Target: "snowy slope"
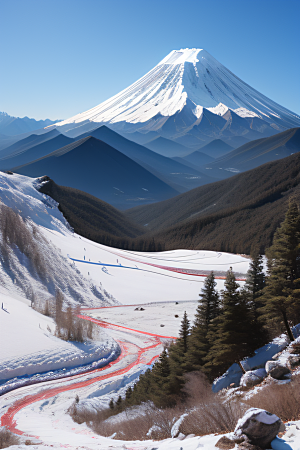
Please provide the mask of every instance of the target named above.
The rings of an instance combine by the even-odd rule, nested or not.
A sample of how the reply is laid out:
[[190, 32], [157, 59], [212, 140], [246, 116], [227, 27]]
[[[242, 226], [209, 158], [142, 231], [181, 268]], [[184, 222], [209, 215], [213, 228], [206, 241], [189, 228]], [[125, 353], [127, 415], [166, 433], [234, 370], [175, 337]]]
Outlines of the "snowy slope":
[[[96, 436], [87, 426], [74, 423], [67, 413], [76, 396], [93, 406], [107, 404], [112, 395], [116, 396], [146, 368], [161, 351], [163, 342], [168, 337], [162, 331], [163, 339], [147, 334], [152, 331], [157, 332], [157, 313], [163, 317], [162, 307], [170, 305], [166, 320], [166, 331], [175, 331], [174, 300], [194, 300], [194, 302], [179, 303], [180, 315], [185, 308], [192, 314], [206, 273], [215, 270], [218, 277], [218, 287], [223, 288], [225, 271], [231, 266], [242, 281], [249, 265], [249, 259], [238, 255], [205, 251], [177, 251], [146, 254], [115, 249], [96, 244], [73, 233], [59, 211], [55, 202], [34, 189], [42, 181], [18, 175], [8, 175], [0, 172], [0, 198], [2, 203], [13, 208], [27, 218], [28, 228], [35, 224], [43, 239], [36, 238], [36, 242], [41, 246], [49, 265], [49, 270], [53, 280], [61, 286], [69, 301], [79, 301], [88, 306], [102, 306], [115, 303], [105, 289], [125, 304], [144, 304], [149, 301], [168, 300], [173, 302], [157, 305], [144, 305], [145, 310], [152, 308], [145, 333], [126, 330], [116, 326], [106, 330], [109, 336], [117, 340], [122, 348], [120, 357], [104, 368], [84, 374], [77, 374], [66, 379], [47, 381], [8, 392], [0, 397], [0, 415], [6, 419], [12, 428], [24, 437], [44, 443], [33, 448], [68, 448], [103, 449], [112, 448], [149, 449], [169, 450], [174, 449], [195, 450], [201, 447], [212, 450], [221, 436], [188, 437], [183, 440], [171, 438], [163, 441], [127, 442]], [[8, 270], [5, 264], [1, 263], [0, 274], [2, 284], [0, 293], [4, 309], [0, 310], [0, 359], [1, 367], [10, 368], [11, 375], [35, 373], [35, 367], [56, 369], [59, 362], [68, 367], [74, 363], [86, 363], [94, 352], [94, 359], [104, 358], [110, 353], [110, 341], [92, 346], [74, 348], [74, 344], [60, 341], [50, 334], [46, 326], [53, 327], [52, 321], [38, 314], [29, 307], [22, 285], [29, 281], [41, 296], [49, 288], [31, 270], [25, 259], [15, 249], [9, 255], [12, 271]], [[142, 327], [146, 317], [135, 320], [136, 314], [142, 313], [131, 306], [127, 316], [119, 317], [119, 324], [134, 324]], [[90, 315], [108, 317], [109, 310], [95, 310]], [[14, 272], [17, 268], [19, 276], [23, 275], [22, 284], [14, 283]], [[290, 441], [293, 450], [298, 450], [292, 435]], [[28, 448], [24, 444], [13, 448]], [[122, 306], [113, 309], [122, 311]]]
[[192, 125], [200, 122], [204, 107], [215, 115], [224, 116], [231, 110], [241, 118], [256, 119], [261, 119], [275, 129], [290, 128], [300, 125], [300, 117], [269, 99], [242, 81], [203, 49], [188, 49], [174, 50], [161, 61], [149, 72], [140, 79], [118, 94], [93, 108], [56, 124], [59, 127], [70, 124], [78, 124], [90, 122], [98, 122], [114, 124], [124, 122], [132, 124], [147, 124], [147, 131], [160, 129], [165, 123], [168, 117], [181, 113], [186, 125]]
[[[54, 295], [58, 288], [64, 293], [66, 300], [72, 303], [78, 302], [87, 306], [103, 306], [116, 303], [115, 299], [106, 292], [99, 286], [97, 287], [82, 275], [74, 266], [68, 258], [62, 255], [62, 250], [53, 244], [52, 235], [55, 231], [64, 236], [73, 235], [72, 231], [58, 208], [58, 204], [52, 199], [36, 190], [35, 185], [40, 184], [40, 180], [30, 178], [15, 174], [11, 176], [0, 171], [0, 203], [10, 207], [27, 220], [27, 226], [31, 231], [32, 237], [38, 249], [39, 255], [46, 272], [44, 277], [38, 275], [27, 257], [16, 248], [9, 250], [8, 256], [0, 253], [0, 277], [2, 285], [12, 294], [16, 294], [29, 298], [34, 294], [44, 299]], [[35, 233], [32, 228], [32, 224], [36, 226], [40, 233]], [[0, 232], [0, 244], [2, 241], [2, 237]]]
[[[117, 344], [102, 333], [98, 333], [95, 342], [75, 343], [64, 341], [54, 336], [55, 326], [53, 319], [42, 315], [30, 308], [30, 302], [21, 297], [8, 295], [2, 287], [0, 289], [1, 302], [4, 306], [0, 310], [0, 385], [6, 380], [11, 380], [5, 386], [11, 386], [17, 381], [16, 377], [26, 377], [34, 374], [63, 369], [68, 369], [94, 362], [108, 357], [117, 350]], [[0, 394], [4, 387], [0, 386]]]

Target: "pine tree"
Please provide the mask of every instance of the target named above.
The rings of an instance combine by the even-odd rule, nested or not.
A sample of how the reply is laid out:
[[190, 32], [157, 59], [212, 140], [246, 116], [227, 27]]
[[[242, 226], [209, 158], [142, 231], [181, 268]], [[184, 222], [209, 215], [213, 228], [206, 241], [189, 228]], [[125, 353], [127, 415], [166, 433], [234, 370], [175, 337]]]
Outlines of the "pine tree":
[[261, 255], [257, 255], [252, 258], [248, 272], [246, 282], [241, 294], [245, 296], [245, 300], [247, 303], [252, 314], [252, 320], [251, 327], [249, 327], [249, 336], [251, 335], [252, 346], [254, 350], [265, 344], [268, 339], [268, 334], [266, 330], [263, 326], [263, 323], [260, 319], [260, 309], [263, 305], [262, 297], [265, 284], [265, 275], [263, 269], [263, 260]]
[[214, 334], [212, 331], [208, 335], [210, 341], [211, 347], [206, 358], [205, 368], [212, 378], [219, 375], [229, 368], [229, 366], [235, 362], [239, 362], [242, 358], [248, 355], [250, 350], [251, 344], [249, 341], [249, 325], [251, 321], [251, 316], [246, 302], [244, 296], [239, 293], [239, 285], [236, 281], [234, 274], [231, 269], [227, 273], [225, 284], [225, 289], [222, 294], [223, 306], [221, 315], [217, 319], [217, 329]]
[[126, 391], [125, 397], [127, 401], [129, 401], [132, 395], [132, 390], [131, 386], [129, 386]]
[[162, 407], [171, 406], [172, 402], [172, 392], [171, 381], [170, 377], [171, 373], [170, 364], [168, 354], [165, 349], [161, 354], [158, 360], [154, 365], [151, 374], [151, 388], [152, 390], [151, 395], [151, 399], [157, 407]]
[[181, 323], [181, 327], [179, 333], [179, 337], [178, 341], [182, 346], [183, 352], [185, 353], [187, 352], [188, 344], [188, 338], [190, 330], [190, 323], [188, 319], [186, 311], [185, 310], [184, 315]]
[[213, 272], [205, 279], [204, 286], [201, 293], [199, 294], [200, 298], [196, 312], [195, 319], [191, 332], [188, 345], [189, 346], [186, 358], [187, 367], [189, 371], [196, 370], [200, 370], [203, 366], [205, 362], [204, 359], [208, 354], [210, 346], [208, 339], [208, 335], [209, 327], [213, 327], [213, 321], [217, 318], [220, 313], [220, 302], [218, 293], [215, 288], [217, 284]]
[[115, 406], [113, 398], [112, 398], [109, 403], [109, 408], [113, 410]]
[[275, 233], [272, 246], [267, 250], [268, 264], [268, 274], [263, 299], [265, 304], [262, 310], [264, 320], [271, 326], [282, 321], [290, 340], [294, 340], [290, 325], [290, 321], [294, 319], [299, 320], [300, 300], [300, 216], [298, 205], [294, 199], [290, 199], [288, 208], [284, 220]]
[[122, 403], [123, 401], [121, 396], [120, 394], [115, 404], [117, 409], [121, 409]]

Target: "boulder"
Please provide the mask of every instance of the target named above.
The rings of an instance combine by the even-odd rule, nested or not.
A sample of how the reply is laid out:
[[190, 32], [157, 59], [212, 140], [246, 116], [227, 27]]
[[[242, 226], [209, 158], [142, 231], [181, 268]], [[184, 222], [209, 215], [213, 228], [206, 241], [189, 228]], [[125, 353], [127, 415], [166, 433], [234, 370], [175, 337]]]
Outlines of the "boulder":
[[262, 448], [263, 449], [270, 448], [271, 441], [276, 437], [279, 431], [284, 430], [285, 427], [280, 418], [262, 409], [256, 408], [250, 408], [238, 422], [234, 431], [233, 436], [239, 437], [246, 436], [248, 443]]
[[235, 441], [232, 440], [226, 436], [224, 436], [220, 438], [214, 446], [222, 450], [229, 450], [235, 447]]
[[287, 366], [283, 365], [278, 361], [267, 361], [265, 368], [266, 371], [268, 375], [269, 375], [273, 378], [279, 380], [283, 378], [284, 376], [285, 375], [290, 373], [290, 369]]
[[242, 377], [240, 381], [240, 386], [244, 387], [245, 388], [250, 388], [260, 383], [267, 375], [265, 369], [256, 369], [258, 370], [247, 371]]

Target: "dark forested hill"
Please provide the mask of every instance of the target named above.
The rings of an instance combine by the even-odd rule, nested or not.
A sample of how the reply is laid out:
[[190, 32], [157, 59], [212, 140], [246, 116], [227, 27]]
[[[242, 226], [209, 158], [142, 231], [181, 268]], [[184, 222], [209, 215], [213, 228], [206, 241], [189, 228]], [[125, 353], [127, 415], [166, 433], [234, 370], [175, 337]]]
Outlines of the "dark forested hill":
[[273, 233], [284, 216], [287, 206], [288, 199], [292, 194], [300, 201], [300, 155], [299, 153], [277, 161], [265, 164], [257, 168], [225, 180], [197, 188], [166, 201], [146, 206], [139, 207], [126, 211], [126, 215], [140, 225], [147, 225], [146, 229], [155, 237], [163, 240], [167, 249], [181, 248], [208, 249], [241, 253], [249, 253], [255, 249], [262, 251], [271, 244]]
[[137, 225], [127, 218], [124, 214], [107, 203], [91, 195], [79, 190], [58, 185], [50, 179], [41, 185], [39, 191], [50, 196], [59, 203], [59, 208], [75, 232], [93, 241], [114, 247], [136, 250], [156, 250], [161, 248], [161, 244], [157, 246], [157, 242], [141, 236], [144, 232], [143, 228]]

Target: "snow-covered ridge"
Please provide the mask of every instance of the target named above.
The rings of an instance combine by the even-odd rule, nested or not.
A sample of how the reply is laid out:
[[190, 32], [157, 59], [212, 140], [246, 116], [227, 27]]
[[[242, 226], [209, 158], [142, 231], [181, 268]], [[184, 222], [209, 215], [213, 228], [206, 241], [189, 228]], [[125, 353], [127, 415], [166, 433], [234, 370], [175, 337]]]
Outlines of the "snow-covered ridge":
[[[43, 263], [44, 277], [37, 273], [30, 260], [30, 255], [26, 256], [16, 247], [9, 248], [7, 255], [1, 253], [1, 246], [3, 237], [0, 231], [0, 277], [1, 285], [7, 289], [10, 294], [30, 298], [35, 295], [44, 300], [54, 295], [57, 289], [63, 291], [67, 301], [72, 303], [76, 302], [89, 306], [93, 305], [100, 306], [115, 304], [116, 300], [103, 289], [100, 285], [96, 286], [88, 277], [84, 277], [65, 255], [61, 253], [61, 248], [54, 244], [54, 238], [56, 234], [64, 238], [74, 235], [67, 221], [59, 210], [57, 202], [46, 195], [39, 192], [36, 187], [43, 182], [43, 178], [36, 179], [16, 174], [11, 175], [0, 171], [0, 204], [9, 207], [27, 221], [26, 226], [32, 235], [32, 239]], [[33, 232], [35, 226], [39, 233]]]
[[204, 108], [208, 109], [215, 114], [222, 115], [230, 109], [241, 117], [257, 117], [262, 118], [272, 125], [274, 118], [289, 123], [288, 127], [300, 126], [300, 117], [269, 99], [242, 81], [203, 49], [192, 49], [173, 50], [149, 72], [133, 84], [116, 95], [93, 108], [56, 124], [58, 126], [69, 124], [74, 124], [86, 121], [106, 123], [112, 123], [125, 122], [133, 124], [148, 122], [151, 118], [155, 120], [169, 117], [187, 107], [195, 117], [195, 122], [199, 119]]

